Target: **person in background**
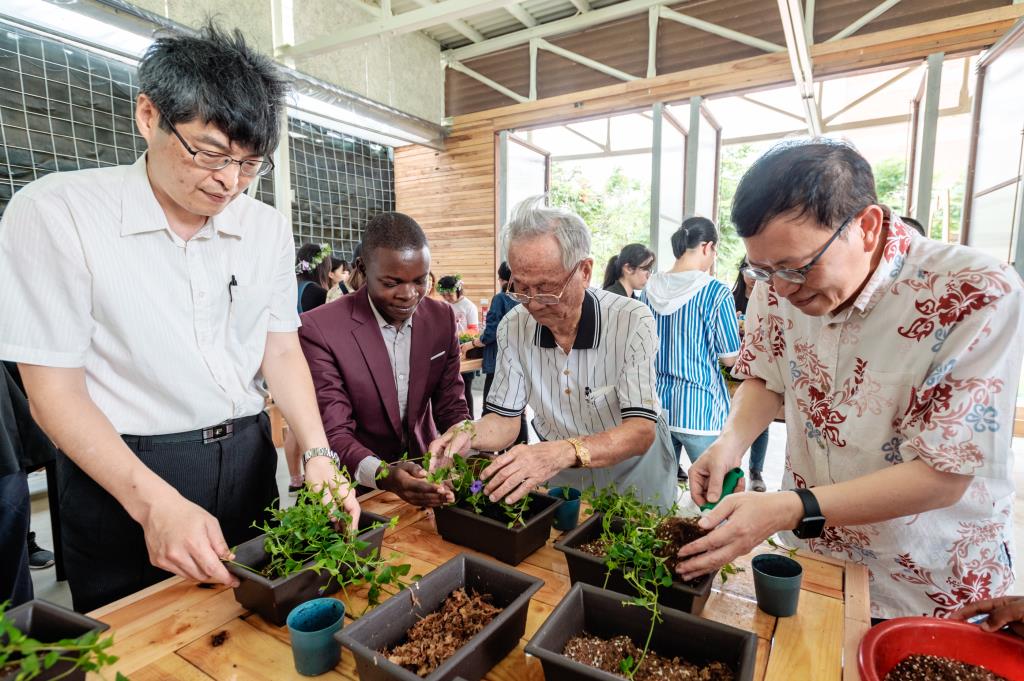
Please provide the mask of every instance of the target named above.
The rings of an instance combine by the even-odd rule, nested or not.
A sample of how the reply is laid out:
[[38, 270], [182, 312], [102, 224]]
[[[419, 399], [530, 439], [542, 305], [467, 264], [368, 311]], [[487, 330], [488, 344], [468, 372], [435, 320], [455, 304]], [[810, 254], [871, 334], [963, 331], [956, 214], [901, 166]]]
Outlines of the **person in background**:
[[730, 367], [736, 362], [740, 347], [738, 327], [732, 297], [728, 288], [708, 274], [715, 260], [719, 235], [714, 223], [703, 217], [689, 217], [671, 237], [671, 244], [676, 261], [669, 271], [652, 275], [640, 299], [651, 308], [657, 326], [660, 348], [655, 360], [659, 398], [666, 410], [679, 462], [683, 451], [693, 463], [718, 436], [729, 412], [730, 400], [720, 364]]
[[429, 287], [427, 297], [436, 300], [441, 300], [443, 299], [437, 291], [437, 278], [431, 270], [428, 275], [428, 279]]
[[351, 271], [347, 283], [347, 287], [350, 293], [356, 293], [365, 283], [365, 277], [363, 273], [364, 269], [360, 266], [361, 262], [362, 243], [357, 243], [353, 250], [351, 262]]
[[[476, 307], [463, 293], [463, 284], [461, 275], [456, 274], [441, 277], [436, 286], [436, 290], [453, 309], [456, 322], [456, 337], [468, 333], [477, 335], [479, 326], [479, 314]], [[476, 374], [476, 370], [462, 373], [464, 383], [465, 397], [471, 415], [475, 414], [472, 390], [472, 383]]]
[[473, 423], [450, 429], [430, 446], [432, 470], [449, 463], [453, 454], [465, 455], [471, 449], [490, 452], [506, 450], [520, 431], [520, 417], [528, 404], [536, 415], [532, 422], [541, 442], [515, 446], [495, 458], [482, 474], [489, 499], [515, 503], [540, 484], [636, 490], [639, 497], [664, 509], [674, 504], [678, 487], [672, 472], [676, 465], [671, 438], [656, 395], [654, 361], [658, 343], [651, 310], [636, 300], [589, 287], [593, 270], [590, 229], [579, 216], [564, 209], [543, 207], [544, 196], [534, 196], [517, 205], [502, 233], [502, 246], [511, 269], [512, 281], [509, 296], [523, 304], [512, 309], [499, 326], [497, 370], [487, 398], [488, 413]]
[[655, 254], [643, 244], [634, 243], [624, 246], [619, 254], [611, 258], [606, 265], [602, 289], [624, 296], [636, 298], [638, 291], [644, 288], [655, 266]]
[[332, 268], [329, 276], [329, 280], [331, 285], [327, 292], [326, 298], [326, 302], [331, 302], [350, 292], [346, 284], [350, 277], [351, 271], [348, 263], [345, 259], [331, 257]]
[[277, 500], [276, 459], [265, 403], [264, 380], [305, 452], [308, 481], [358, 519], [359, 505], [337, 467], [316, 408], [316, 398], [297, 335], [295, 248], [291, 231], [282, 214], [244, 193], [255, 178], [274, 169], [270, 158], [278, 143], [289, 82], [269, 58], [250, 49], [240, 31], [226, 33], [209, 24], [195, 34], [158, 36], [139, 63], [135, 121], [147, 149], [133, 164], [48, 174], [15, 193], [0, 223], [0, 359], [17, 362], [35, 420], [56, 446], [63, 557], [75, 609], [89, 611], [169, 577], [169, 571], [191, 580], [238, 586], [221, 561], [234, 558], [230, 548], [255, 536]]
[[[751, 490], [755, 492], [766, 492], [766, 487], [763, 477], [763, 468], [769, 441], [770, 429], [766, 428], [754, 441], [750, 447], [750, 456], [748, 465]], [[743, 271], [749, 265], [745, 256], [739, 265], [739, 270], [732, 291], [739, 327], [741, 341], [745, 331], [745, 318], [749, 299], [756, 281]]]
[[690, 469], [691, 494], [697, 504], [720, 499], [723, 478], [784, 405], [787, 435], [783, 492], [727, 495], [699, 524], [712, 532], [681, 549], [677, 572], [687, 579], [716, 570], [778, 532], [784, 542], [819, 554], [864, 565], [871, 571], [871, 616], [876, 619], [918, 615], [948, 617], [970, 602], [1007, 595], [1013, 587], [1013, 417], [1024, 350], [1024, 287], [1013, 267], [975, 249], [923, 238], [878, 201], [870, 163], [848, 144], [826, 139], [780, 143], [756, 161], [741, 179], [732, 203], [732, 220], [747, 249], [748, 274], [757, 280], [748, 309], [743, 349], [732, 373], [744, 378], [721, 436]]
[[[296, 255], [297, 311], [301, 314], [325, 304], [332, 266], [331, 249], [329, 245], [319, 245], [310, 243], [301, 246]], [[284, 453], [289, 474], [288, 495], [295, 497], [304, 486], [300, 447], [290, 427], [285, 430], [284, 439]]]
[[330, 286], [330, 277], [332, 269], [331, 247], [326, 244], [321, 245], [309, 243], [299, 248], [296, 254], [296, 263], [295, 268], [297, 283], [297, 309], [300, 314], [315, 309], [326, 302], [327, 290]]
[[460, 358], [452, 307], [442, 302], [425, 299], [430, 261], [429, 243], [420, 226], [408, 215], [386, 211], [372, 218], [365, 228], [360, 265], [367, 283], [357, 292], [304, 315], [299, 337], [317, 389], [317, 400], [330, 442], [355, 480], [365, 487], [385, 489], [418, 506], [436, 506], [453, 499], [448, 489], [424, 481], [425, 472], [419, 464], [438, 428], [450, 427], [470, 418], [459, 376]]
[[[493, 296], [486, 317], [484, 332], [479, 338], [475, 338], [462, 344], [461, 350], [463, 355], [471, 348], [484, 348], [482, 367], [485, 378], [483, 393], [484, 404], [483, 413], [488, 414], [487, 399], [494, 377], [497, 355], [497, 333], [499, 324], [506, 314], [519, 304], [508, 295], [508, 291], [511, 278], [511, 271], [507, 262], [502, 262], [497, 271], [501, 291]], [[513, 444], [527, 444], [528, 438], [525, 412], [520, 416], [521, 422], [519, 434]]]

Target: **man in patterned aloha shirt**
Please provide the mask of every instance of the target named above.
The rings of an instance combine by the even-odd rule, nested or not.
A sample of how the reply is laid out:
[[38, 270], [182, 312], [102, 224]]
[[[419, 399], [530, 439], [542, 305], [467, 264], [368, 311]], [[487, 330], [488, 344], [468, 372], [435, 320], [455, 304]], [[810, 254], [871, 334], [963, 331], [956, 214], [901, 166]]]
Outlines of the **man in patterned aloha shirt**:
[[1012, 424], [1021, 365], [1024, 297], [1020, 278], [1012, 268], [974, 249], [927, 240], [878, 203], [870, 166], [855, 150], [841, 143], [817, 140], [778, 145], [755, 163], [739, 183], [731, 216], [748, 250], [749, 274], [758, 279], [746, 316], [747, 333], [733, 374], [744, 379], [723, 433], [689, 471], [696, 502], [719, 498], [722, 479], [785, 402], [787, 449], [783, 491], [772, 494], [737, 494], [726, 498], [701, 524], [718, 529], [682, 550], [679, 572], [689, 578], [709, 571], [748, 552], [772, 534], [795, 529], [807, 515], [800, 494], [788, 490], [810, 488], [825, 520], [823, 530], [797, 545], [820, 554], [864, 564], [869, 568], [873, 618], [922, 615], [946, 617], [967, 603], [1006, 594], [1012, 586]]

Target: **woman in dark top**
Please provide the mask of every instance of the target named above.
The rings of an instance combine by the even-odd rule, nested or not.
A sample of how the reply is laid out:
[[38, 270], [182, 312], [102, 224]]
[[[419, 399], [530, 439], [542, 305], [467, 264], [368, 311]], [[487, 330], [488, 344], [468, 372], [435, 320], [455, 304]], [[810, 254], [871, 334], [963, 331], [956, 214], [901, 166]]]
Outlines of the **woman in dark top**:
[[655, 254], [643, 244], [636, 243], [625, 245], [617, 256], [613, 256], [607, 263], [602, 289], [627, 297], [637, 297], [634, 292], [644, 288], [655, 264]]
[[[486, 403], [488, 393], [494, 378], [498, 351], [496, 339], [499, 324], [506, 314], [519, 304], [510, 298], [507, 293], [511, 279], [511, 271], [506, 261], [502, 262], [497, 271], [501, 290], [493, 296], [486, 314], [484, 331], [480, 337], [462, 344], [462, 351], [464, 355], [466, 351], [472, 348], [484, 348], [482, 363], [482, 370], [486, 376], [483, 390], [484, 403], [482, 414], [490, 412]], [[513, 444], [524, 444], [528, 442], [525, 412], [521, 416], [521, 423], [519, 435]]]
[[299, 248], [296, 255], [296, 276], [298, 285], [297, 294], [297, 310], [301, 314], [326, 303], [327, 290], [330, 286], [330, 276], [332, 265], [330, 246], [309, 243]]
[[[751, 483], [750, 487], [753, 492], [766, 492], [766, 487], [762, 475], [763, 467], [769, 439], [769, 430], [765, 429], [750, 446], [749, 475]], [[744, 275], [743, 271], [748, 265], [745, 256], [739, 266], [739, 270], [736, 281], [732, 290], [738, 318], [741, 339], [745, 331], [745, 318], [748, 302], [754, 286], [755, 280]]]

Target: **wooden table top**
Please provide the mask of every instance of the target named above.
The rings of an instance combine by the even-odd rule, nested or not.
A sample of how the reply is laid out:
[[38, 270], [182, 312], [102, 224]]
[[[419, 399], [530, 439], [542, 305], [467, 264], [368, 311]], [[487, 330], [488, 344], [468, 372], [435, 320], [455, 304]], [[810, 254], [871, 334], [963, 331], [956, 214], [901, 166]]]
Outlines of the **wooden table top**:
[[[113, 668], [128, 675], [132, 681], [280, 681], [303, 678], [294, 669], [286, 627], [274, 627], [236, 604], [231, 588], [198, 584], [174, 577], [89, 614], [109, 624], [116, 641], [109, 652], [121, 658]], [[804, 571], [798, 613], [790, 618], [774, 618], [757, 609], [749, 564], [753, 553], [736, 562], [747, 570], [731, 577], [724, 585], [718, 580], [701, 616], [758, 634], [756, 681], [784, 681], [811, 679], [818, 681], [860, 681], [855, 659], [859, 641], [870, 626], [868, 579], [866, 567], [818, 556], [797, 554]], [[550, 546], [560, 533], [553, 530], [551, 541], [516, 567], [523, 572], [542, 578], [545, 584], [531, 600], [526, 629], [519, 646], [485, 677], [489, 681], [542, 681], [544, 676], [538, 659], [526, 656], [523, 648], [571, 586], [564, 555]], [[444, 541], [436, 533], [431, 512], [410, 506], [390, 493], [374, 492], [361, 499], [364, 510], [400, 519], [396, 528], [389, 530], [384, 541], [384, 554], [402, 554], [395, 562], [410, 563], [414, 574], [424, 574], [463, 551], [474, 552]], [[319, 678], [357, 680], [354, 657], [344, 648], [339, 666]], [[366, 605], [366, 587], [336, 596], [345, 601], [347, 613], [360, 613]], [[764, 545], [756, 553], [773, 550]], [[113, 678], [113, 671], [105, 671], [107, 678]]]

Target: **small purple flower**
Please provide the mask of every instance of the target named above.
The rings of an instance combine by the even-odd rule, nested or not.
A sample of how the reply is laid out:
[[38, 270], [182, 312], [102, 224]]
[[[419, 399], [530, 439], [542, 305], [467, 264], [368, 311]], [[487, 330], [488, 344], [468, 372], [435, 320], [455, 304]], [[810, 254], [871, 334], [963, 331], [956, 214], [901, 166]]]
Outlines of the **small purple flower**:
[[475, 480], [470, 487], [470, 492], [475, 495], [480, 493], [484, 487], [484, 483], [480, 480]]

